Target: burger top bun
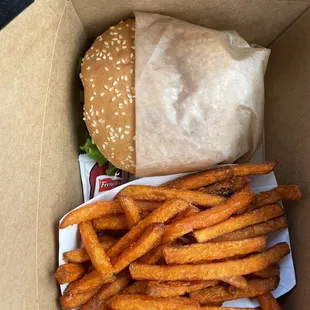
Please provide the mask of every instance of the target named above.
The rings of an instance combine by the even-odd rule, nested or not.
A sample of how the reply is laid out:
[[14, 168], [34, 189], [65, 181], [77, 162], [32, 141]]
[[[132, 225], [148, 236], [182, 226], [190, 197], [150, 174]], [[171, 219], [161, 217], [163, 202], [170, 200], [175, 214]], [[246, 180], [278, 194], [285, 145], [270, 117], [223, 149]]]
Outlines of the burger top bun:
[[100, 151], [112, 164], [121, 169], [135, 174], [135, 87], [135, 19], [130, 19], [111, 27], [96, 39], [92, 46], [86, 53], [84, 57], [80, 76], [84, 87], [84, 119], [89, 132], [94, 142]]

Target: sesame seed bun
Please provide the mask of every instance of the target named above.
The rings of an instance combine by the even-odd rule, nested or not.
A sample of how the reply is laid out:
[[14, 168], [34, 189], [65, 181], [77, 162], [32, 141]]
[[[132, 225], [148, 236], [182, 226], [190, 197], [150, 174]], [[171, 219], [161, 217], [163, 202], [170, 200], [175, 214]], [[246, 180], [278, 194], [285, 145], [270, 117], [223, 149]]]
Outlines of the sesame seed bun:
[[112, 164], [121, 169], [135, 174], [135, 165], [136, 161], [135, 150], [135, 49], [135, 43], [134, 39], [135, 31], [135, 22], [133, 18], [111, 27], [96, 39], [92, 46], [85, 54], [80, 75], [84, 88], [84, 119], [89, 132], [94, 142], [100, 151]]

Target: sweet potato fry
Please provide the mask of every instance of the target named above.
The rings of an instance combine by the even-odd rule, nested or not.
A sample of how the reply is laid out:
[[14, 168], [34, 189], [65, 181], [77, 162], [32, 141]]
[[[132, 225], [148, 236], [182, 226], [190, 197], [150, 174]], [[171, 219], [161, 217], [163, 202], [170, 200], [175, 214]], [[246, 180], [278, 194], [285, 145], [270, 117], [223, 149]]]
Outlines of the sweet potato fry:
[[242, 290], [247, 290], [248, 288], [248, 283], [246, 279], [242, 276], [235, 276], [231, 277], [225, 277], [220, 280], [231, 285], [230, 288], [233, 288], [235, 290], [237, 288], [244, 289]]
[[144, 280], [142, 281], [136, 281], [132, 284], [126, 288], [120, 293], [124, 294], [145, 294], [147, 286], [149, 282]]
[[172, 189], [168, 188], [151, 186], [135, 185], [131, 185], [123, 189], [119, 194], [120, 195], [126, 196], [130, 197], [135, 200], [147, 200], [162, 201], [174, 199], [181, 198], [195, 205], [205, 207], [211, 207], [219, 204], [225, 202], [226, 198], [219, 196], [202, 193], [202, 192], [186, 190], [178, 189]]
[[242, 239], [252, 238], [264, 235], [287, 227], [287, 221], [285, 217], [286, 216], [283, 216], [276, 219], [267, 221], [268, 222], [258, 224], [241, 229], [221, 236], [211, 240], [213, 241], [211, 242], [217, 241], [215, 242], [223, 241], [244, 240]]
[[234, 175], [233, 169], [229, 165], [224, 167], [216, 168], [214, 169], [206, 170], [196, 173], [184, 176], [173, 180], [163, 184], [162, 186], [167, 188], [184, 189], [195, 189], [215, 183], [221, 181], [228, 179], [233, 177]]
[[279, 310], [283, 309], [281, 307], [271, 292], [268, 292], [262, 295], [259, 295], [256, 297], [260, 305], [262, 310]]
[[88, 310], [105, 309], [106, 301], [109, 298], [119, 293], [120, 292], [130, 284], [131, 280], [130, 274], [129, 273], [127, 269], [126, 271], [124, 271], [119, 274], [114, 282], [102, 286], [95, 296], [94, 296], [80, 309], [83, 310]]
[[202, 211], [197, 214], [191, 216], [180, 220], [173, 223], [167, 227], [165, 233], [163, 237], [163, 244], [167, 244], [171, 243], [180, 237], [196, 229], [208, 227], [219, 223], [227, 219], [234, 213], [238, 210], [243, 208], [247, 206], [252, 202], [254, 195], [252, 191], [248, 188], [246, 188], [236, 193], [230, 198], [225, 202], [219, 205], [208, 210]]
[[179, 247], [173, 246], [165, 246], [163, 249], [163, 254], [167, 264], [183, 264], [196, 262], [203, 261], [208, 261], [232, 257], [236, 255], [243, 255], [259, 251], [266, 247], [266, 237], [258, 237], [253, 239], [248, 239], [237, 241], [220, 242], [214, 243], [193, 244]]
[[129, 229], [136, 225], [141, 219], [140, 213], [139, 209], [134, 200], [128, 197], [124, 196], [118, 196], [116, 200], [120, 205], [125, 214], [127, 221], [128, 227]]
[[179, 297], [163, 298], [157, 297], [157, 298], [139, 294], [126, 294], [122, 295], [117, 295], [111, 298], [108, 302], [109, 307], [114, 310], [167, 310], [167, 309], [172, 310], [199, 310], [200, 307], [198, 302], [185, 297]]
[[125, 268], [131, 263], [137, 259], [141, 257], [159, 244], [165, 228], [163, 224], [157, 223], [153, 223], [148, 227], [142, 235], [136, 242], [132, 244], [118, 257], [117, 257], [113, 263], [114, 273], [118, 273]]
[[115, 279], [113, 278], [107, 279], [102, 277], [98, 271], [97, 270], [93, 270], [79, 279], [79, 280], [70, 283], [67, 287], [64, 293], [64, 295], [70, 295], [81, 294], [92, 291], [93, 290], [99, 287], [104, 284], [111, 282]]
[[204, 187], [199, 188], [198, 191], [199, 191], [210, 194], [224, 196], [226, 197], [231, 195], [247, 186], [250, 182], [250, 179], [247, 177], [236, 177], [229, 179]]
[[196, 300], [202, 305], [215, 302], [222, 302], [236, 299], [240, 298], [255, 297], [258, 295], [263, 294], [270, 291], [275, 289], [278, 285], [279, 281], [279, 278], [271, 278], [267, 279], [259, 279], [249, 280], [248, 283], [249, 288], [246, 290], [238, 289], [238, 287], [232, 295], [228, 287], [225, 285], [220, 285], [213, 287], [207, 288], [197, 291], [190, 293], [190, 298]]
[[112, 266], [109, 257], [107, 256], [103, 247], [100, 243], [90, 220], [86, 222], [79, 223], [79, 228], [81, 236], [83, 243], [93, 265], [103, 278], [112, 279], [114, 275], [113, 267]]
[[208, 281], [194, 281], [190, 282], [176, 281], [163, 282], [157, 281], [150, 281], [147, 285], [146, 294], [153, 297], [168, 297], [181, 296], [187, 293], [202, 289], [208, 287], [218, 285], [220, 281], [213, 280]]
[[251, 255], [240, 259], [206, 264], [188, 265], [190, 264], [182, 265], [168, 265], [166, 266], [148, 265], [136, 263], [130, 265], [130, 272], [133, 279], [138, 280], [148, 280], [171, 281], [184, 281], [207, 280], [221, 279], [225, 277], [229, 277], [249, 274], [265, 268], [289, 254], [290, 250], [288, 244], [284, 243], [280, 243], [260, 253]]
[[139, 209], [141, 214], [146, 213], [150, 213], [159, 207], [163, 204], [163, 202], [153, 201], [145, 200], [147, 201], [141, 200], [135, 200], [135, 202]]
[[254, 175], [267, 174], [273, 171], [279, 162], [275, 160], [273, 161], [267, 162], [260, 164], [245, 164], [235, 165], [231, 166], [234, 172], [234, 176], [243, 176]]
[[176, 199], [174, 200], [165, 202], [165, 203], [155, 210], [148, 216], [142, 220], [135, 226], [126, 234], [111, 248], [107, 252], [109, 257], [112, 258], [119, 256], [120, 254], [140, 237], [146, 227], [153, 223], [164, 223], [174, 216], [178, 213], [188, 208], [189, 204], [185, 201], [180, 199]]
[[61, 309], [74, 309], [83, 305], [86, 303], [98, 292], [99, 288], [98, 288], [88, 292], [86, 292], [81, 294], [71, 295], [73, 296], [64, 295], [60, 297], [60, 301]]
[[[78, 248], [78, 249], [66, 252], [63, 255], [64, 260], [68, 262], [75, 263], [82, 263], [88, 261], [89, 261], [89, 257], [85, 248]], [[105, 251], [109, 249], [110, 247], [116, 243], [118, 239], [107, 235], [103, 235], [98, 237], [100, 243], [103, 247]]]
[[268, 205], [252, 211], [247, 212], [237, 216], [229, 218], [225, 221], [213, 226], [198, 230], [194, 231], [194, 236], [198, 242], [204, 242], [208, 241], [225, 234], [256, 224], [275, 218], [279, 217], [285, 214], [284, 210], [278, 205], [274, 204], [272, 205]]
[[55, 273], [55, 277], [58, 283], [61, 284], [72, 282], [76, 280], [82, 276], [85, 273], [86, 269], [82, 264], [70, 263], [66, 264], [64, 264], [58, 267]]
[[277, 265], [272, 265], [262, 270], [260, 270], [251, 274], [251, 276], [253, 276], [261, 278], [279, 277], [280, 277], [280, 267]]
[[265, 205], [272, 204], [280, 200], [300, 200], [302, 196], [301, 192], [298, 186], [292, 185], [280, 185], [268, 191], [262, 192], [256, 195], [255, 198], [255, 207], [263, 206]]
[[81, 222], [85, 221], [92, 220], [101, 216], [105, 215], [123, 213], [122, 209], [121, 208], [116, 201], [103, 201], [99, 202], [82, 207], [69, 213], [62, 221], [60, 225], [60, 229], [62, 229], [71, 225], [78, 224]]
[[96, 230], [121, 230], [128, 229], [128, 223], [125, 215], [121, 214], [117, 215], [108, 215], [97, 218], [92, 221], [93, 225]]
[[187, 209], [179, 213], [173, 218], [169, 222], [169, 224], [177, 221], [184, 218], [191, 216], [200, 212], [200, 209], [194, 206], [195, 205], [190, 205]]
[[153, 265], [157, 264], [162, 258], [163, 260], [163, 246], [159, 246], [155, 248], [154, 248], [139, 259], [138, 260], [139, 263]]

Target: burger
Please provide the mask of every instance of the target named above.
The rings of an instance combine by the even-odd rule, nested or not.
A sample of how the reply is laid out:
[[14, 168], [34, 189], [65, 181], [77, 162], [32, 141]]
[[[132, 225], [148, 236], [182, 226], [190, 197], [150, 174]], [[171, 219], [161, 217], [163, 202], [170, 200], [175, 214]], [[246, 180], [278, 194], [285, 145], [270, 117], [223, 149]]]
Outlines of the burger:
[[88, 153], [96, 160], [101, 162], [108, 161], [116, 167], [134, 174], [136, 161], [135, 152], [135, 19], [130, 19], [121, 22], [111, 27], [101, 35], [97, 37], [95, 41], [85, 55], [82, 61], [80, 77], [84, 88], [84, 107], [83, 112], [84, 120], [90, 136], [83, 148]]

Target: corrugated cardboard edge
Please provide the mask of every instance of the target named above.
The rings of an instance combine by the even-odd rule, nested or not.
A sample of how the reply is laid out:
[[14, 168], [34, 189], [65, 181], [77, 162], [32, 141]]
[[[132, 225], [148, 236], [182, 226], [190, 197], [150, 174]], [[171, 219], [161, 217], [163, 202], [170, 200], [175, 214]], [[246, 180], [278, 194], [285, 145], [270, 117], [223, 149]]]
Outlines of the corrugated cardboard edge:
[[266, 76], [266, 108], [265, 121], [266, 159], [276, 158], [280, 160], [276, 173], [278, 181], [282, 184], [292, 183], [300, 185], [304, 197], [300, 202], [292, 204], [285, 203], [289, 223], [294, 260], [297, 279], [297, 287], [282, 299], [284, 309], [298, 309], [305, 310], [309, 308], [310, 297], [307, 290], [310, 286], [310, 249], [308, 243], [310, 236], [309, 224], [310, 212], [309, 206], [310, 196], [310, 180], [309, 176], [310, 166], [309, 158], [310, 150], [310, 58], [310, 8], [303, 15], [271, 45], [272, 50]]

